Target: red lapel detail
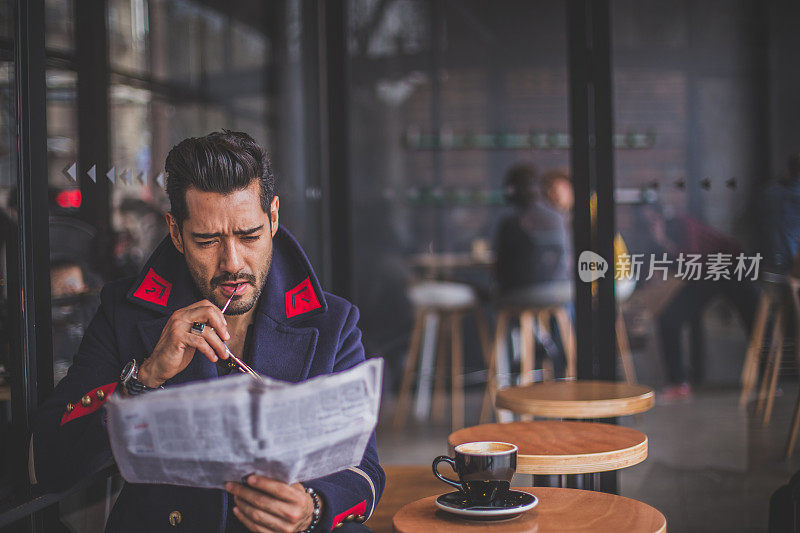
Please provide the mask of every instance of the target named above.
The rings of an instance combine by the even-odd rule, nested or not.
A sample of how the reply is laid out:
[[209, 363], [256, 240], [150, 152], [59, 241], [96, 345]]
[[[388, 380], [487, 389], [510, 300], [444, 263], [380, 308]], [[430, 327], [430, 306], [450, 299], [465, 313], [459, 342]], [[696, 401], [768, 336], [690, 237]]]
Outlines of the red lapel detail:
[[366, 513], [367, 503], [365, 499], [358, 504], [351, 508], [339, 514], [334, 517], [332, 526], [334, 527], [338, 524], [342, 522], [347, 516], [352, 515], [363, 515]]
[[[73, 405], [73, 409], [64, 413], [61, 420], [61, 426], [70, 421], [98, 410], [113, 393], [119, 382], [113, 382], [94, 389], [86, 394], [92, 401], [86, 408], [81, 403], [81, 398]], [[98, 399], [97, 394], [98, 391], [103, 391], [103, 399]]]
[[147, 302], [166, 307], [171, 290], [172, 284], [159, 275], [151, 268], [148, 272], [140, 286], [136, 290], [133, 295]]
[[308, 277], [294, 288], [285, 293], [286, 317], [289, 318], [317, 309], [321, 307], [320, 303]]

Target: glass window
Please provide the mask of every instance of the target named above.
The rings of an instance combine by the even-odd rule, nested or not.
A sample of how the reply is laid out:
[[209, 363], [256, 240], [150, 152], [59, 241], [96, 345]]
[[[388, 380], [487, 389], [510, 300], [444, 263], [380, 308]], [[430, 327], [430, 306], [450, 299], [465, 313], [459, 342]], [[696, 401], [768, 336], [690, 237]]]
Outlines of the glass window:
[[141, 74], [149, 72], [148, 47], [149, 21], [148, 0], [108, 0], [108, 19], [109, 57], [112, 68], [120, 71]]
[[72, 51], [74, 48], [74, 33], [73, 0], [45, 0], [45, 40], [46, 46], [49, 51]]
[[[421, 279], [459, 282], [484, 294], [497, 294], [498, 285], [528, 286], [535, 281], [503, 274], [509, 262], [518, 273], [533, 267], [522, 253], [507, 253], [508, 230], [531, 210], [558, 229], [559, 265], [536, 282], [560, 280], [570, 285], [571, 241], [569, 234], [570, 207], [546, 206], [543, 196], [517, 210], [503, 200], [507, 173], [518, 164], [526, 165], [523, 172], [533, 188], [547, 171], [569, 165], [566, 16], [562, 1], [506, 2], [501, 9], [476, 0], [449, 5], [435, 13], [435, 3], [403, 0], [387, 2], [349, 1], [351, 179], [354, 224], [356, 300], [362, 310], [361, 324], [368, 353], [380, 353], [402, 363], [411, 328], [415, 296], [407, 289]], [[465, 339], [467, 372], [485, 369], [475, 327], [468, 327]], [[563, 348], [554, 354], [556, 375], [565, 375]], [[518, 376], [519, 352], [513, 354], [512, 368]], [[568, 291], [562, 304], [572, 307]], [[566, 185], [571, 196], [571, 179], [567, 174]]]
[[18, 297], [20, 293], [17, 203], [18, 184], [17, 163], [17, 117], [15, 91], [15, 73], [13, 61], [13, 40], [7, 38], [11, 37], [13, 2], [0, 1], [0, 35], [6, 37], [0, 56], [0, 458], [0, 499], [4, 498], [11, 486], [12, 462], [17, 460], [15, 448], [11, 438], [11, 390], [14, 385], [10, 380], [12, 367], [20, 350], [19, 335], [19, 302]]

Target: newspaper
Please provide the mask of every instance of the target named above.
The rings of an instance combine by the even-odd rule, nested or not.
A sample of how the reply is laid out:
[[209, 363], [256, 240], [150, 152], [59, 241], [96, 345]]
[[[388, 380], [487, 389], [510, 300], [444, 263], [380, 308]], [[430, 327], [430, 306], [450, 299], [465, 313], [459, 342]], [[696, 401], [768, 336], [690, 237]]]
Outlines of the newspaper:
[[106, 403], [108, 432], [114, 457], [124, 480], [133, 483], [167, 484], [207, 488], [224, 488], [224, 484], [254, 473], [289, 483], [301, 482], [331, 474], [360, 464], [370, 436], [377, 423], [381, 392], [383, 359], [371, 359], [343, 372], [319, 376], [298, 385], [265, 378], [263, 384], [244, 374], [171, 387], [132, 398], [115, 395]]

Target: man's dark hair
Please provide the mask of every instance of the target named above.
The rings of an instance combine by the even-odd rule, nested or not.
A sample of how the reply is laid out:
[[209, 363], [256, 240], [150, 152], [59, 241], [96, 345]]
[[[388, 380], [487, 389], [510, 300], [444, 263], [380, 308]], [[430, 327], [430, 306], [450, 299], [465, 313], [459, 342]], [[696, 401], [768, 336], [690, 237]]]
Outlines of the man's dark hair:
[[245, 189], [251, 184], [253, 179], [259, 179], [261, 207], [265, 213], [269, 213], [269, 207], [275, 195], [275, 181], [266, 152], [247, 133], [224, 130], [220, 132], [214, 132], [202, 137], [187, 138], [172, 148], [167, 156], [165, 165], [166, 183], [166, 190], [170, 203], [170, 211], [180, 226], [189, 215], [186, 200], [186, 190], [192, 187], [204, 192], [214, 192], [222, 194], [228, 194]]
[[513, 166], [506, 171], [504, 179], [504, 191], [506, 200], [510, 203], [520, 208], [526, 208], [532, 205], [539, 196], [539, 186], [536, 168], [531, 163], [520, 163]]

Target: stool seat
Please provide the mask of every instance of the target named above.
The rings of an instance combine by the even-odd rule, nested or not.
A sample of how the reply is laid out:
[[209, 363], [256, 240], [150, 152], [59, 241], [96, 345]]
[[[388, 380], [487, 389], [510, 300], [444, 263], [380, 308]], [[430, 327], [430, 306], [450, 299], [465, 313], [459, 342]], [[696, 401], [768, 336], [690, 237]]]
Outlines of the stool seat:
[[572, 281], [555, 281], [539, 283], [515, 290], [503, 293], [498, 297], [497, 305], [502, 308], [541, 308], [565, 306], [571, 304], [573, 300], [573, 285]]
[[408, 297], [414, 307], [427, 307], [449, 309], [453, 309], [469, 307], [476, 305], [478, 300], [474, 289], [469, 285], [463, 283], [440, 281], [423, 281], [412, 286], [407, 290]]

